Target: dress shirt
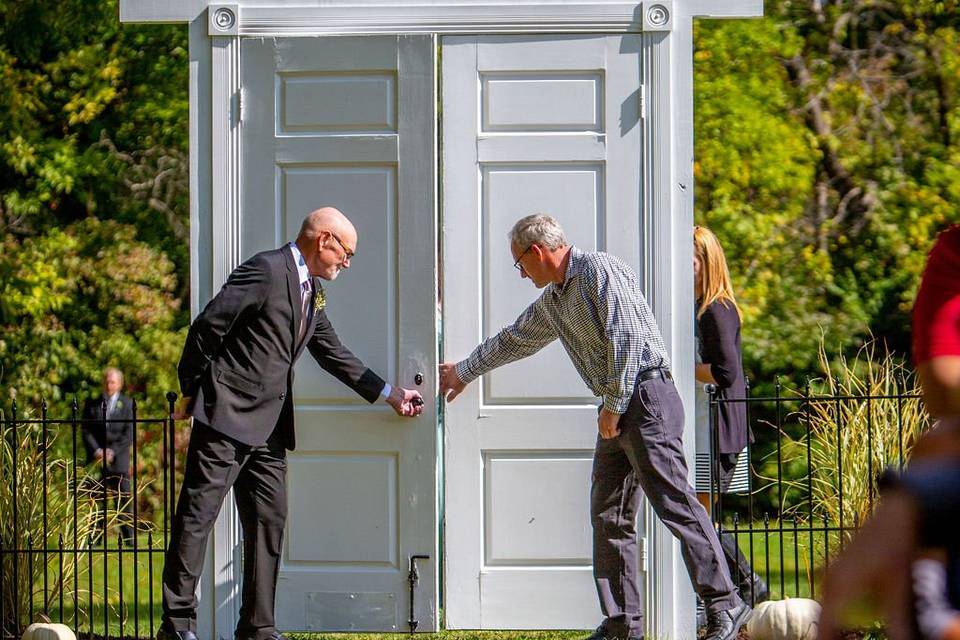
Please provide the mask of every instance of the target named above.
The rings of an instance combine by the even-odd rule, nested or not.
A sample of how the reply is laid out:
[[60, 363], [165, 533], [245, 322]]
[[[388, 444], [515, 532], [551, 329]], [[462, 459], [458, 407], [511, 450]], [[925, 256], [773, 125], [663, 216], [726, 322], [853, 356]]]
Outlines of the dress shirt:
[[106, 413], [104, 417], [108, 419], [111, 414], [112, 415], [116, 407], [116, 404], [118, 399], [119, 393], [116, 393], [110, 396], [105, 396], [106, 408]]
[[455, 365], [460, 382], [468, 383], [493, 369], [536, 353], [558, 337], [581, 377], [594, 394], [602, 398], [605, 409], [618, 414], [626, 413], [638, 373], [643, 370], [670, 365], [665, 345], [652, 312], [643, 295], [636, 275], [628, 265], [617, 257], [601, 252], [585, 253], [571, 246], [564, 283], [548, 283], [540, 297], [521, 314], [516, 321], [479, 345], [469, 357]]

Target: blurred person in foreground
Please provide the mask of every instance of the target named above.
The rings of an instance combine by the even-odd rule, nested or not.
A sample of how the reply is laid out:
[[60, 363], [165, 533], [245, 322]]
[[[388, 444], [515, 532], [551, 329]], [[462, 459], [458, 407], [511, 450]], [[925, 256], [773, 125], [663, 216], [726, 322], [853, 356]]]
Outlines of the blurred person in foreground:
[[[719, 494], [748, 494], [750, 485], [747, 444], [753, 440], [747, 422], [745, 402], [723, 402], [746, 397], [746, 383], [742, 366], [741, 327], [742, 314], [735, 298], [723, 249], [715, 234], [704, 226], [694, 226], [694, 276], [696, 307], [697, 362], [695, 366], [696, 388], [696, 486], [698, 499], [710, 513], [717, 505], [710, 502], [712, 490], [718, 503]], [[743, 599], [753, 605], [767, 599], [769, 594], [766, 584], [753, 570], [746, 556], [739, 550], [736, 538], [731, 532], [722, 532], [720, 539], [729, 569]], [[705, 388], [709, 384], [715, 386], [718, 402], [714, 424], [710, 423], [709, 398]]]
[[889, 640], [960, 640], [960, 226], [954, 226], [941, 233], [929, 255], [913, 311], [913, 353], [925, 404], [937, 424], [916, 442], [908, 468], [883, 497], [877, 509], [827, 571], [818, 639], [827, 640], [841, 639], [843, 625], [858, 606], [879, 604], [887, 620], [887, 632]]
[[554, 218], [539, 213], [519, 219], [508, 236], [515, 267], [543, 293], [511, 324], [478, 346], [464, 361], [440, 364], [440, 393], [450, 402], [472, 381], [496, 368], [534, 354], [558, 338], [583, 380], [603, 404], [599, 406], [591, 492], [594, 578], [605, 619], [587, 640], [634, 640], [644, 637], [643, 613], [636, 579], [638, 558], [635, 516], [643, 493], [661, 520], [678, 539], [689, 576], [708, 613], [706, 640], [733, 640], [751, 612], [732, 583], [715, 530], [689, 482], [681, 440], [685, 413], [672, 376], [665, 343], [632, 269], [621, 260], [604, 252], [584, 252], [568, 244], [562, 229]]

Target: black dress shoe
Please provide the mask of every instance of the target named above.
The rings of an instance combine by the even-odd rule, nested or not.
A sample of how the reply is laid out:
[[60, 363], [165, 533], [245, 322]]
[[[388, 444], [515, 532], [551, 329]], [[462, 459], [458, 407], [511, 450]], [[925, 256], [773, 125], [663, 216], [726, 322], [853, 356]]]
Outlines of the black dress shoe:
[[752, 610], [748, 604], [741, 602], [737, 607], [717, 612], [708, 612], [708, 618], [707, 631], [704, 640], [735, 640], [741, 627], [750, 617]]
[[156, 640], [199, 640], [195, 632], [189, 630], [175, 631], [160, 629], [156, 636]]

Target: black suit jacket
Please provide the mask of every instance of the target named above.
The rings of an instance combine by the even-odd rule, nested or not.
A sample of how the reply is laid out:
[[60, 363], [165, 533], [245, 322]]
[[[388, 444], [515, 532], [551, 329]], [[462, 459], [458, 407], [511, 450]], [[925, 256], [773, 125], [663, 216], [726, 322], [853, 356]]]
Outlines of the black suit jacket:
[[94, 462], [94, 454], [97, 449], [111, 449], [115, 452], [113, 461], [106, 466], [107, 472], [129, 474], [130, 452], [133, 441], [133, 403], [129, 397], [121, 393], [118, 396], [113, 413], [108, 416], [109, 421], [105, 421], [104, 410], [105, 399], [102, 394], [85, 402], [82, 417], [83, 442], [87, 453], [88, 462]]
[[[700, 338], [702, 362], [710, 365], [720, 399], [745, 398], [746, 391], [741, 352], [741, 324], [739, 316], [735, 308], [716, 301], [707, 307], [696, 323]], [[746, 404], [742, 402], [726, 403], [719, 403], [718, 428], [719, 454], [739, 453], [753, 437], [748, 427], [746, 417]]]
[[[182, 394], [194, 397], [193, 414], [217, 431], [246, 444], [261, 445], [269, 441], [293, 449], [295, 445], [292, 390], [295, 362], [306, 346], [322, 367], [371, 403], [377, 399], [385, 383], [341, 343], [323, 309], [314, 313], [304, 340], [296, 344], [301, 314], [301, 297], [298, 273], [289, 245], [278, 249], [259, 253], [236, 268], [220, 291], [193, 322], [189, 330], [178, 368]], [[319, 279], [313, 278], [313, 292], [320, 290]]]

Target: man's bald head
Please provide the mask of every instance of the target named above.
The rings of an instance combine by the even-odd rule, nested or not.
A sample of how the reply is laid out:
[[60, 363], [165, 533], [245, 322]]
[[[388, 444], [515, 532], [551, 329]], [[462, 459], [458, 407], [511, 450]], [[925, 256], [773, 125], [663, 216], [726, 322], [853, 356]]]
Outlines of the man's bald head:
[[339, 234], [356, 234], [353, 226], [343, 213], [333, 207], [323, 207], [312, 212], [304, 218], [298, 238], [315, 239], [321, 231], [326, 230]]
[[348, 267], [357, 245], [357, 234], [353, 225], [342, 212], [332, 207], [323, 207], [312, 212], [304, 218], [296, 243], [304, 257], [311, 274], [330, 280], [336, 278], [340, 270]]

